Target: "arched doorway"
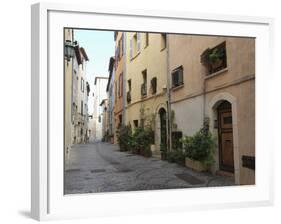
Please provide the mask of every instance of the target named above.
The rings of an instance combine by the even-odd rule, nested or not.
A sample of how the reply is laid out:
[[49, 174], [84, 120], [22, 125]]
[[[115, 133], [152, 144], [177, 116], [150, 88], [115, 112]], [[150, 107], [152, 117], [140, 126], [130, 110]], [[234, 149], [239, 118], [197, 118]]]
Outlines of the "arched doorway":
[[160, 145], [164, 145], [167, 146], [167, 121], [166, 110], [163, 108], [162, 107], [159, 111], [160, 123]]
[[218, 128], [219, 150], [219, 169], [223, 171], [232, 172], [233, 174], [234, 170], [234, 156], [233, 137], [233, 133], [232, 110], [231, 103], [225, 100], [219, 104], [217, 108]]

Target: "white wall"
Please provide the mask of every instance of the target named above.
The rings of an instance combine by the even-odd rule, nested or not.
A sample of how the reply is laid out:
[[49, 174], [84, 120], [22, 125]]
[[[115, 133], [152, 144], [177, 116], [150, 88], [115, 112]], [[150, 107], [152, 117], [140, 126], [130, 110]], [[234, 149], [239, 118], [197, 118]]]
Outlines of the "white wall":
[[203, 96], [199, 96], [175, 103], [172, 104], [171, 108], [175, 113], [175, 117], [174, 122], [177, 126], [177, 130], [182, 131], [184, 136], [185, 135], [191, 136], [193, 135], [202, 128], [203, 122]]
[[100, 105], [103, 99], [107, 99], [107, 95], [106, 91], [107, 81], [109, 79], [97, 79], [97, 81], [95, 85], [93, 87], [94, 97], [94, 104], [93, 102], [94, 107], [93, 112], [94, 132], [92, 133], [93, 139], [94, 140], [100, 141], [102, 138], [102, 116], [101, 118], [101, 122], [99, 122], [99, 116], [101, 116], [103, 112], [102, 109], [102, 107]]
[[[1, 193], [0, 211], [1, 222], [6, 224], [13, 223], [37, 223], [29, 218], [30, 200], [30, 105], [30, 4], [39, 1], [35, 0], [11, 0], [2, 2], [0, 10], [1, 20], [1, 33], [0, 38], [2, 55], [0, 53], [1, 69], [1, 80], [0, 84], [1, 98], [1, 107], [0, 114], [2, 119], [1, 124], [1, 160], [0, 164], [1, 174], [0, 195]], [[277, 94], [271, 99], [272, 115], [276, 120], [271, 129], [272, 135], [276, 144], [275, 151], [276, 165], [275, 174], [278, 178], [275, 183], [277, 200], [274, 207], [247, 208], [203, 211], [167, 214], [153, 214], [142, 216], [121, 217], [80, 220], [51, 222], [61, 224], [82, 223], [102, 223], [127, 224], [159, 223], [163, 224], [180, 223], [217, 223], [231, 224], [244, 223], [280, 223], [281, 203], [280, 199], [281, 185], [280, 178], [281, 162], [277, 163], [281, 157], [281, 151], [277, 149], [277, 138], [280, 134], [281, 114], [280, 101], [277, 97], [280, 88], [281, 79], [280, 71], [272, 88], [273, 94]], [[277, 17], [275, 40], [279, 42], [275, 46], [276, 62], [280, 61], [281, 18], [279, 1], [275, 0], [250, 1], [240, 0], [231, 1], [219, 0], [205, 1], [199, 0], [190, 2], [185, 0], [161, 1], [142, 0], [133, 5], [131, 0], [122, 0], [118, 1], [110, 0], [97, 1], [87, 0], [59, 0], [55, 2], [66, 2], [76, 4], [93, 4], [111, 8], [118, 7], [151, 9], [178, 10], [227, 14], [238, 14]], [[121, 205], [125, 209], [127, 205]]]

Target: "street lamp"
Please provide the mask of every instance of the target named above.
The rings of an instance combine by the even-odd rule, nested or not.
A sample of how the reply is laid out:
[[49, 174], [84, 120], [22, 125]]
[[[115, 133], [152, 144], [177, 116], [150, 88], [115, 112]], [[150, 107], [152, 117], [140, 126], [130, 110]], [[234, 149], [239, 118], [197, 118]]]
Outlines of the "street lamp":
[[70, 59], [74, 57], [75, 49], [74, 51], [74, 46], [70, 40], [66, 40], [65, 43], [65, 50], [64, 54], [68, 62], [70, 61]]

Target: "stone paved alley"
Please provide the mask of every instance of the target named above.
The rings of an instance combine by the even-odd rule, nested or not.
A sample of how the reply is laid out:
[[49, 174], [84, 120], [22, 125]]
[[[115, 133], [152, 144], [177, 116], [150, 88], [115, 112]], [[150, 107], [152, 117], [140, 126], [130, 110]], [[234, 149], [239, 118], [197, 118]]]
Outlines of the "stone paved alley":
[[108, 143], [96, 142], [97, 143], [82, 144], [73, 146], [65, 161], [65, 194], [104, 192], [132, 191], [141, 190], [166, 189], [217, 186], [227, 186], [234, 185], [234, 177], [216, 176], [207, 173], [200, 173], [174, 163], [170, 163], [154, 158], [145, 158], [139, 155], [134, 155], [127, 152], [120, 152], [117, 145], [113, 145]]

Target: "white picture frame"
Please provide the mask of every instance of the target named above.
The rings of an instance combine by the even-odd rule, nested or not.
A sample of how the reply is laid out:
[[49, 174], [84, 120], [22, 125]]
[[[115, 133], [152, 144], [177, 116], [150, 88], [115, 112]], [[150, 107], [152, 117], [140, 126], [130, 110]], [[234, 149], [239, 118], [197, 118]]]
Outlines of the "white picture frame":
[[[108, 216], [146, 213], [193, 210], [198, 209], [271, 205], [273, 201], [273, 148], [269, 133], [263, 131], [273, 119], [266, 108], [270, 90], [272, 72], [270, 59], [272, 55], [273, 43], [273, 19], [269, 18], [207, 14], [184, 12], [152, 11], [143, 10], [105, 9], [89, 6], [39, 3], [32, 6], [32, 147], [31, 152], [32, 156], [31, 213], [33, 218], [39, 220]], [[256, 184], [252, 186], [168, 190], [135, 192], [105, 193], [68, 196], [63, 195], [63, 126], [63, 106], [62, 102], [63, 86], [63, 59], [63, 44], [62, 40], [63, 27], [90, 28], [116, 30], [134, 30], [217, 35], [240, 36], [250, 36], [256, 38], [256, 150]]]

